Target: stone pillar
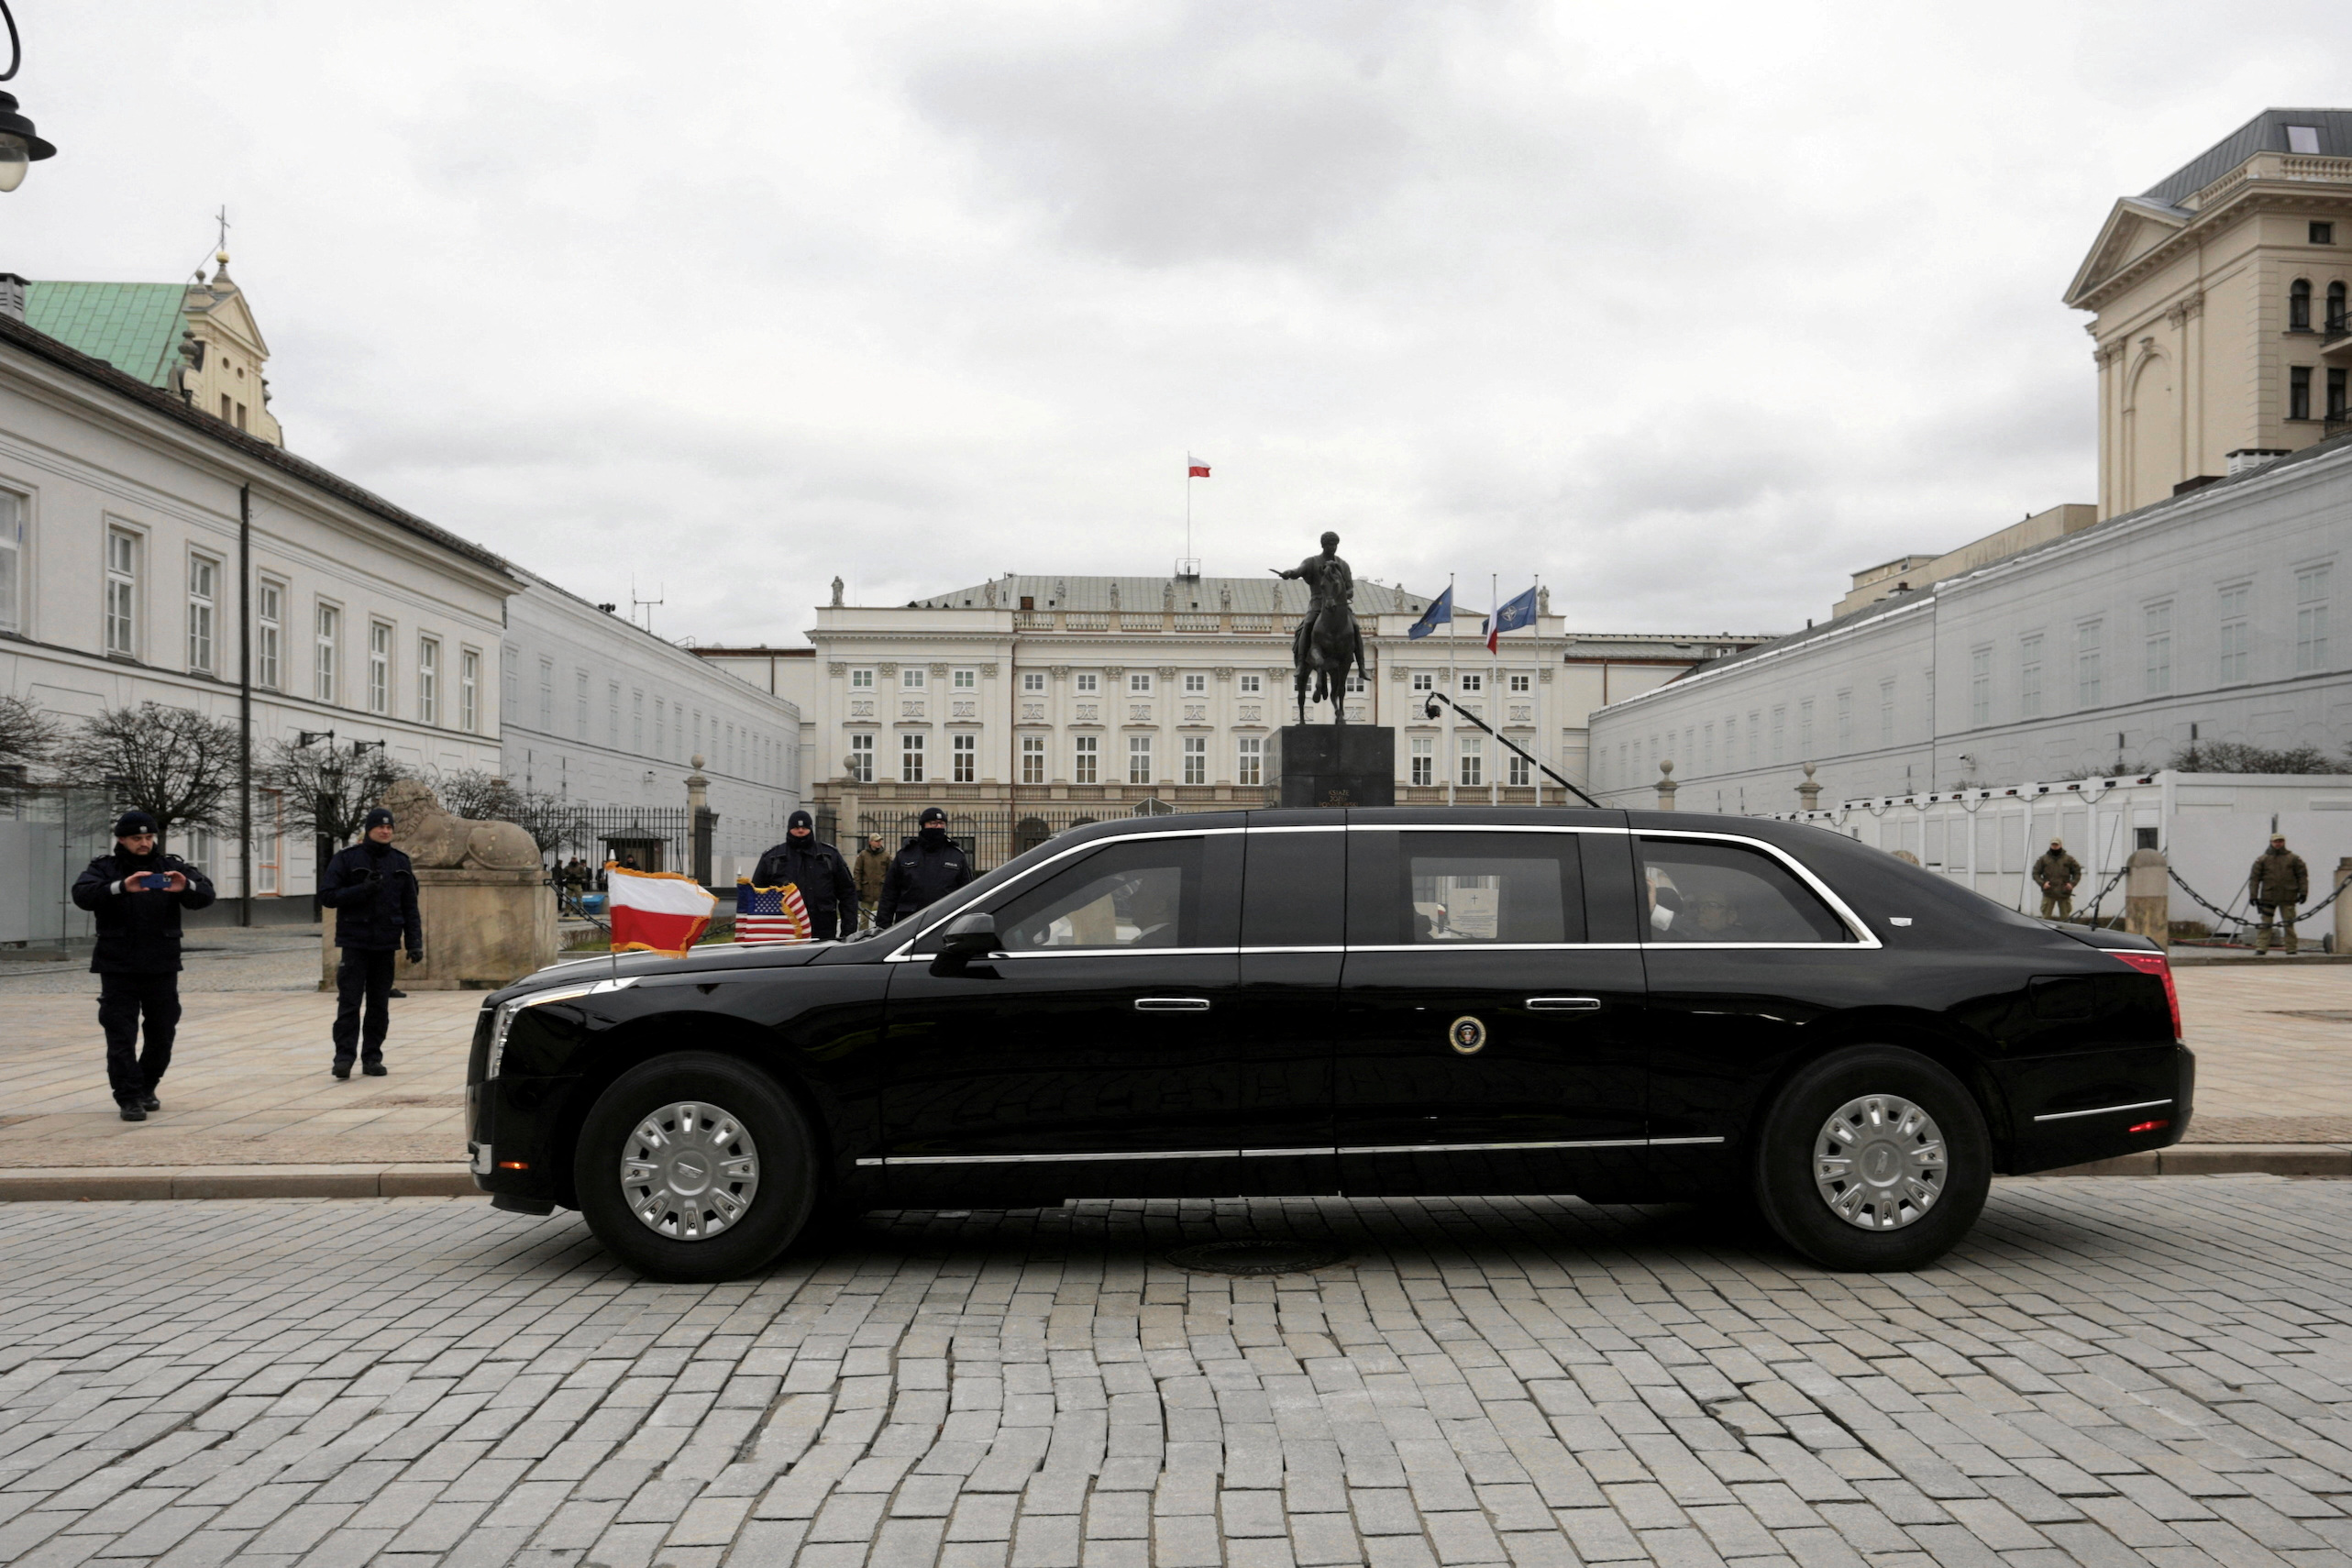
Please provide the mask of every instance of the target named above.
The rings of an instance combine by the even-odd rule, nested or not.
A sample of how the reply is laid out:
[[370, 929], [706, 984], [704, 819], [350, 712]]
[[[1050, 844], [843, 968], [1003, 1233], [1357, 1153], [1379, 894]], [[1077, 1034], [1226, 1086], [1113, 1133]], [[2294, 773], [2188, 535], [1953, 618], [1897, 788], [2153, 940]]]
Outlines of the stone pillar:
[[[2333, 906], [2334, 922], [2334, 951], [2337, 955], [2352, 952], [2352, 892], [2343, 892]], [[2341, 890], [2347, 882], [2352, 882], [2352, 856], [2338, 859], [2334, 885]]]
[[1816, 766], [1809, 761], [1803, 764], [1805, 781], [1796, 787], [1801, 811], [1809, 812], [1818, 810], [1818, 799], [1821, 787], [1815, 779]]
[[2162, 851], [2150, 848], [2135, 851], [2126, 862], [2125, 922], [2127, 932], [2150, 938], [2161, 947], [2169, 948], [2169, 860]]
[[707, 803], [708, 778], [701, 772], [706, 762], [702, 754], [695, 754], [690, 758], [692, 770], [685, 780], [690, 836], [688, 853], [691, 863], [685, 869], [699, 882], [707, 886], [711, 879], [710, 847], [711, 844], [710, 819]]
[[[555, 891], [543, 872], [449, 868], [415, 870], [426, 961], [411, 966], [403, 956], [395, 962], [394, 986], [404, 990], [485, 991], [497, 989], [555, 962], [558, 955], [558, 914]], [[331, 912], [322, 932], [322, 991], [334, 991], [339, 954], [334, 944], [335, 922]]]
[[1675, 811], [1675, 794], [1678, 787], [1672, 778], [1673, 765], [1670, 759], [1660, 763], [1661, 775], [1655, 787], [1657, 794], [1657, 808], [1662, 811]]

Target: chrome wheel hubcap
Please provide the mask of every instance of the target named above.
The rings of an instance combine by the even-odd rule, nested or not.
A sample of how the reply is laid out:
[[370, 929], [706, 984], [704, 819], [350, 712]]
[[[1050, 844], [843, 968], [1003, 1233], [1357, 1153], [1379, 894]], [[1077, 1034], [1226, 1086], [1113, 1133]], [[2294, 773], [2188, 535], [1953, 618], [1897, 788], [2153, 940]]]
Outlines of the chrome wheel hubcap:
[[1919, 1220], [1940, 1198], [1947, 1176], [1946, 1153], [1940, 1130], [1926, 1110], [1895, 1095], [1870, 1095], [1857, 1098], [1837, 1110], [1827, 1120], [1816, 1140], [1813, 1168], [1817, 1189], [1830, 1209], [1848, 1223], [1871, 1231], [1897, 1230]]
[[742, 1220], [759, 1186], [758, 1153], [747, 1130], [731, 1112], [707, 1102], [671, 1103], [644, 1118], [631, 1133], [619, 1162], [619, 1178], [626, 1202], [643, 1224], [658, 1234], [677, 1241], [700, 1241], [718, 1234]]

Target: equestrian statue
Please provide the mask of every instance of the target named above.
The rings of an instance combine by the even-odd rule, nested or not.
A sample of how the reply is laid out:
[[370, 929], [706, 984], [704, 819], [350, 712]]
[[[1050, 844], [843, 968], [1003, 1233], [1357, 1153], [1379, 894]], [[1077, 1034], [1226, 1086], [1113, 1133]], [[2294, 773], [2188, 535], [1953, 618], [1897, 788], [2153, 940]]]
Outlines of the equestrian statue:
[[1360, 629], [1352, 610], [1353, 575], [1348, 563], [1335, 553], [1341, 537], [1333, 531], [1321, 535], [1321, 551], [1290, 569], [1270, 569], [1281, 579], [1304, 580], [1311, 592], [1309, 610], [1294, 633], [1294, 680], [1300, 724], [1305, 724], [1308, 702], [1331, 701], [1335, 725], [1345, 723], [1346, 680], [1351, 668], [1370, 679]]

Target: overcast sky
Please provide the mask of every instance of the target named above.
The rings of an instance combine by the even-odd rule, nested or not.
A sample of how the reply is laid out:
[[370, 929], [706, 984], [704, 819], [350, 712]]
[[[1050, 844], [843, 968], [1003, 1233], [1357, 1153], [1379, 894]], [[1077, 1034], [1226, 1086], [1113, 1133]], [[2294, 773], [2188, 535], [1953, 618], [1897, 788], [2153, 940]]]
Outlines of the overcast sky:
[[226, 203], [234, 271], [270, 340], [275, 411], [294, 449], [596, 600], [663, 595], [656, 629], [704, 641], [797, 643], [835, 573], [859, 602], [897, 603], [1008, 571], [1162, 574], [1183, 551], [1187, 451], [1215, 467], [1194, 489], [1195, 550], [1211, 575], [1294, 562], [1334, 526], [1359, 575], [1432, 592], [1458, 572], [1465, 604], [1539, 574], [1574, 628], [1631, 631], [1785, 631], [1824, 613], [1853, 569], [1905, 551], [1943, 549], [2055, 502], [2095, 500], [2091, 343], [2059, 298], [2115, 195], [2142, 190], [2265, 106], [2341, 104], [2352, 54], [2340, 6], [2271, 5], [2258, 26], [2220, 5], [1279, 4], [343, 5], [16, 0], [28, 61], [12, 87], [61, 153], [0, 203], [0, 267], [37, 278], [171, 281], [193, 271]]

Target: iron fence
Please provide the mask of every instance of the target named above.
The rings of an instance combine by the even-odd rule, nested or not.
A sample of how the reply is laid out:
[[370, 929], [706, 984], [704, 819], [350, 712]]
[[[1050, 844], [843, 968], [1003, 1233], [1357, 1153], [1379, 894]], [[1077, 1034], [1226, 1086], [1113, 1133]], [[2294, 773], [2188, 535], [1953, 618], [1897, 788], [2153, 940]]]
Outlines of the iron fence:
[[693, 826], [688, 807], [599, 806], [560, 804], [548, 808], [540, 838], [554, 841], [547, 852], [559, 866], [577, 856], [593, 869], [612, 859], [639, 870], [693, 874]]

